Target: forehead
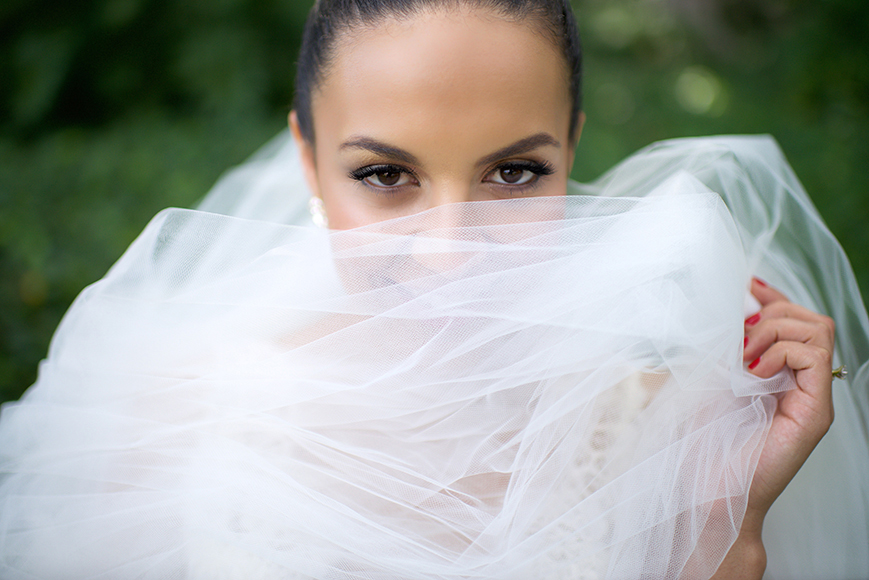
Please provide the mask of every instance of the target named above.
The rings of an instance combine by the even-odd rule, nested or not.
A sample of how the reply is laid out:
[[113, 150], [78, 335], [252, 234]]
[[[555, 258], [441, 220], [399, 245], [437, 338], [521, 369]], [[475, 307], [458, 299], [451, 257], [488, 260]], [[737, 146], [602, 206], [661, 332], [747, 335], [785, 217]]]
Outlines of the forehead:
[[436, 133], [441, 129], [451, 132], [454, 137], [478, 136], [484, 126], [511, 123], [517, 131], [536, 131], [543, 124], [568, 128], [570, 104], [568, 71], [557, 46], [541, 32], [538, 26], [527, 21], [510, 21], [484, 11], [464, 9], [447, 11], [427, 11], [408, 19], [389, 19], [375, 26], [354, 30], [343, 37], [337, 46], [325, 77], [313, 97], [312, 110], [318, 142], [323, 131], [335, 131], [344, 136], [360, 133], [385, 138], [392, 132], [413, 130]]

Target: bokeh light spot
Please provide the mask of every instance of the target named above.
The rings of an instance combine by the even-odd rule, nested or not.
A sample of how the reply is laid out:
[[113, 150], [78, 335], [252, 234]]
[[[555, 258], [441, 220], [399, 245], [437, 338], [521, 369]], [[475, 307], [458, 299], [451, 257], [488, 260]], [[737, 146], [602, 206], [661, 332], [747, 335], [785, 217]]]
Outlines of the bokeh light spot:
[[641, 31], [641, 25], [635, 12], [630, 11], [621, 6], [611, 6], [600, 11], [593, 18], [591, 24], [596, 37], [603, 43], [615, 49], [624, 49], [634, 42]]
[[705, 67], [695, 65], [685, 68], [677, 78], [675, 88], [676, 99], [687, 112], [698, 115], [720, 116], [726, 108], [728, 99], [724, 85], [717, 75]]

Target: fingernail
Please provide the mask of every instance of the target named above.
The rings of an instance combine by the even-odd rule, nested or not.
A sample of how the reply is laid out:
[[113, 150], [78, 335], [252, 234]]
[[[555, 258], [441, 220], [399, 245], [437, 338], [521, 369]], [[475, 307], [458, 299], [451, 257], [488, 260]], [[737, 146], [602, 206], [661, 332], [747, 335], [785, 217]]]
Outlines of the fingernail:
[[758, 284], [763, 287], [768, 287], [767, 283], [766, 283], [761, 279], [757, 277], [753, 277], [757, 284]]
[[759, 357], [756, 359], [748, 365], [748, 368], [752, 370], [756, 367], [757, 367], [760, 362], [760, 357]]
[[744, 339], [744, 348], [747, 347], [749, 340], [750, 339], [746, 336]]
[[750, 317], [745, 320], [745, 324], [749, 326], [752, 326], [758, 323], [760, 319], [760, 315], [761, 314], [757, 313]]

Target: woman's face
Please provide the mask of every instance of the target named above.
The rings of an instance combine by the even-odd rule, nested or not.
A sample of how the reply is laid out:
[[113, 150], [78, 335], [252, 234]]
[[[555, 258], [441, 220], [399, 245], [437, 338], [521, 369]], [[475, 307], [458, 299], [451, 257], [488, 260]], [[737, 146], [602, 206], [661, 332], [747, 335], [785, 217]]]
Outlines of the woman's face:
[[448, 203], [521, 197], [564, 195], [572, 163], [574, 144], [568, 141], [571, 106], [566, 68], [557, 48], [529, 22], [509, 22], [481, 10], [431, 11], [405, 21], [394, 20], [346, 35], [336, 48], [335, 57], [311, 102], [316, 146], [302, 142], [293, 114], [290, 122], [301, 149], [306, 175], [314, 194], [322, 198], [331, 229], [348, 229], [415, 213]]

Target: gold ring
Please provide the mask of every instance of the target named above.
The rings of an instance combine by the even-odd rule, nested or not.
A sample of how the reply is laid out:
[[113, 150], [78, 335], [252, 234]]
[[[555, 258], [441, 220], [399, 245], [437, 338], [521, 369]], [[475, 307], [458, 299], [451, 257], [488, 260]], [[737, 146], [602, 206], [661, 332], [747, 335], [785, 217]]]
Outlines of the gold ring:
[[846, 369], [845, 365], [842, 365], [832, 371], [833, 378], [843, 379], [847, 377], [848, 373], [847, 369]]

